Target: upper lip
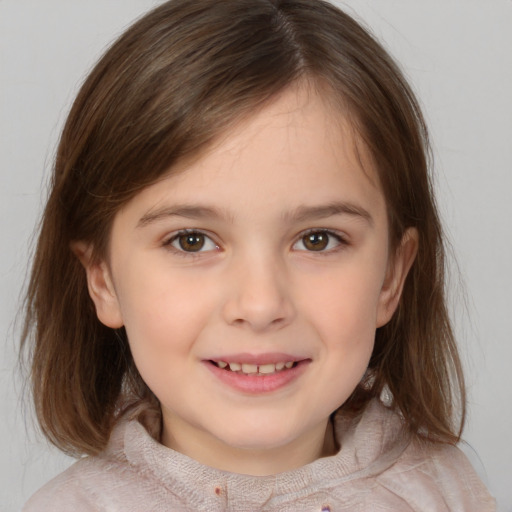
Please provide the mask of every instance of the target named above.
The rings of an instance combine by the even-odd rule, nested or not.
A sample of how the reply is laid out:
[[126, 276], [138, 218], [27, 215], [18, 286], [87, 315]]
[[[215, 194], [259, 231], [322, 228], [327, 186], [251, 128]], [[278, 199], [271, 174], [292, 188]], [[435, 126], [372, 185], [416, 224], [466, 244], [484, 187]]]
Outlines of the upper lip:
[[310, 358], [284, 353], [264, 353], [260, 354], [248, 353], [240, 353], [234, 354], [216, 356], [207, 359], [216, 362], [221, 361], [228, 363], [245, 363], [257, 365], [262, 365], [283, 362], [297, 362]]

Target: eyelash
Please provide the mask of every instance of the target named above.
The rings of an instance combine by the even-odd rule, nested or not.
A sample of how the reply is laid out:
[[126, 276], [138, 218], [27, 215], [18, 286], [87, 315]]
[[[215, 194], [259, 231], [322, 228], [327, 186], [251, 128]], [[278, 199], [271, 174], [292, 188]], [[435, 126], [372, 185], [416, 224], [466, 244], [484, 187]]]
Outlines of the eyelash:
[[309, 235], [327, 235], [327, 242], [328, 246], [331, 242], [331, 238], [335, 240], [337, 244], [334, 248], [318, 250], [318, 251], [304, 249], [304, 252], [315, 253], [321, 255], [328, 255], [336, 252], [348, 246], [349, 244], [346, 238], [338, 232], [332, 230], [326, 229], [321, 229], [313, 228], [299, 234], [297, 241], [292, 245], [294, 246], [299, 243], [303, 243], [305, 238]]
[[175, 233], [169, 238], [164, 241], [162, 245], [167, 249], [180, 256], [187, 257], [198, 257], [204, 252], [209, 252], [213, 249], [206, 251], [202, 251], [203, 246], [202, 245], [198, 251], [187, 251], [181, 248], [174, 247], [173, 243], [177, 241], [182, 237], [188, 235], [198, 235], [203, 236], [205, 240], [205, 245], [209, 241], [215, 246], [215, 250], [219, 248], [219, 245], [213, 241], [212, 237], [200, 230], [194, 229], [185, 229], [179, 231]]
[[[303, 244], [305, 238], [310, 235], [327, 235], [327, 246], [331, 243], [331, 239], [335, 240], [337, 244], [334, 248], [326, 249], [324, 248], [318, 251], [305, 249], [300, 249], [300, 251], [312, 253], [316, 253], [320, 255], [327, 255], [339, 251], [350, 244], [343, 235], [335, 231], [327, 229], [321, 229], [313, 228], [300, 233], [292, 246], [293, 247], [302, 242]], [[200, 247], [198, 251], [187, 251], [182, 248], [174, 247], [173, 243], [177, 241], [182, 237], [188, 235], [199, 235], [205, 238], [205, 244], [209, 242], [214, 244], [215, 248], [219, 250], [219, 245], [213, 240], [211, 236], [200, 230], [194, 229], [184, 229], [175, 233], [169, 238], [164, 241], [162, 245], [169, 250], [178, 255], [185, 257], [199, 257], [202, 253], [211, 251], [215, 249], [201, 250], [204, 245]]]

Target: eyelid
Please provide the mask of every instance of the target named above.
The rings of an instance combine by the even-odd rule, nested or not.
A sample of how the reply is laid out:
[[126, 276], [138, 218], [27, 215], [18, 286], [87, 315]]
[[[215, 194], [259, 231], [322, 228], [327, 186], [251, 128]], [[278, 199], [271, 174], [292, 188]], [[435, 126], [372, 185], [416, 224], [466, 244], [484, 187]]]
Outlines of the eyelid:
[[[178, 255], [186, 257], [197, 257], [220, 249], [220, 244], [216, 242], [213, 235], [205, 230], [194, 228], [185, 228], [173, 232], [165, 237], [162, 243], [163, 247]], [[350, 244], [345, 233], [333, 229], [323, 228], [311, 228], [303, 231], [298, 234], [295, 241], [292, 245], [292, 250], [307, 235], [315, 233], [326, 233], [328, 237], [333, 238], [337, 241], [336, 247], [317, 251], [312, 251], [305, 249], [298, 249], [299, 251], [304, 252], [323, 254], [329, 254], [349, 245]], [[214, 248], [205, 250], [201, 249], [197, 251], [187, 251], [177, 248], [172, 245], [179, 237], [188, 234], [200, 234], [210, 241], [214, 246]]]
[[[221, 248], [219, 245], [211, 234], [201, 229], [189, 228], [184, 228], [176, 231], [166, 236], [162, 243], [162, 246], [176, 254], [187, 257], [198, 257], [203, 254], [212, 252]], [[177, 248], [172, 245], [179, 237], [187, 234], [198, 234], [203, 236], [211, 242], [214, 246], [214, 248], [205, 250], [201, 249], [198, 251], [187, 251]]]
[[326, 228], [310, 228], [298, 234], [295, 242], [293, 243], [292, 248], [302, 241], [304, 237], [310, 234], [319, 233], [324, 233], [333, 238], [338, 242], [336, 247], [330, 249], [326, 249], [317, 251], [312, 251], [305, 249], [299, 249], [300, 252], [316, 253], [320, 255], [322, 254], [324, 255], [329, 254], [347, 246], [350, 245], [348, 238], [344, 233], [337, 230], [330, 229]]

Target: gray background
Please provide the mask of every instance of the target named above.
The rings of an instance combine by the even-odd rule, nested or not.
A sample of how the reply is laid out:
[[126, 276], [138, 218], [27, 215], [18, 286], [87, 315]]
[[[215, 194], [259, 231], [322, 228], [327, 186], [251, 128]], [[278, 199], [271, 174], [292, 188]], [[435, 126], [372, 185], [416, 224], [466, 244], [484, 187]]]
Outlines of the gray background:
[[[350, 0], [338, 3], [367, 23], [404, 68], [420, 98], [430, 125], [435, 153], [439, 204], [458, 265], [451, 261], [452, 310], [467, 372], [470, 398], [465, 450], [499, 502], [501, 511], [512, 512], [512, 392], [508, 377], [512, 356], [512, 336], [509, 324], [512, 316], [512, 68], [512, 0]], [[82, 78], [106, 45], [136, 17], [159, 2], [152, 0], [0, 0], [0, 364], [1, 411], [0, 430], [0, 511], [16, 511], [37, 488], [71, 462], [35, 435], [28, 403], [22, 402], [22, 386], [16, 367], [15, 347], [18, 332], [15, 319], [26, 269], [31, 238], [44, 198], [46, 181], [60, 128]]]

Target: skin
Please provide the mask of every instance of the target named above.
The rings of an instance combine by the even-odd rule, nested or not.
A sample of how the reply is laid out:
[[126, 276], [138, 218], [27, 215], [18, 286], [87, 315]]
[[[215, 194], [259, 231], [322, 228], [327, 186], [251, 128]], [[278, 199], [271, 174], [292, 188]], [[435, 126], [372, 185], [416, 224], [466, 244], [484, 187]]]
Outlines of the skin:
[[[97, 262], [90, 259], [91, 248], [81, 244], [76, 248], [87, 272], [90, 293], [101, 321], [112, 328], [125, 326], [133, 356], [141, 376], [160, 400], [163, 414], [162, 443], [205, 464], [228, 471], [266, 476], [293, 469], [334, 452], [328, 416], [346, 401], [364, 374], [372, 352], [376, 328], [387, 323], [395, 311], [404, 281], [416, 253], [416, 233], [409, 229], [397, 254], [390, 254], [385, 200], [370, 164], [363, 170], [354, 152], [353, 132], [332, 117], [332, 111], [313, 90], [301, 86], [288, 89], [274, 101], [229, 131], [205, 154], [140, 192], [118, 212], [113, 223], [108, 260]], [[302, 373], [287, 384], [271, 392], [247, 393], [226, 385], [209, 369], [207, 360], [242, 353], [258, 355], [280, 352], [306, 360]], [[200, 251], [188, 252], [179, 244], [188, 238], [176, 236], [182, 229], [195, 230], [204, 244]], [[305, 236], [309, 229], [325, 243], [311, 244]]]

